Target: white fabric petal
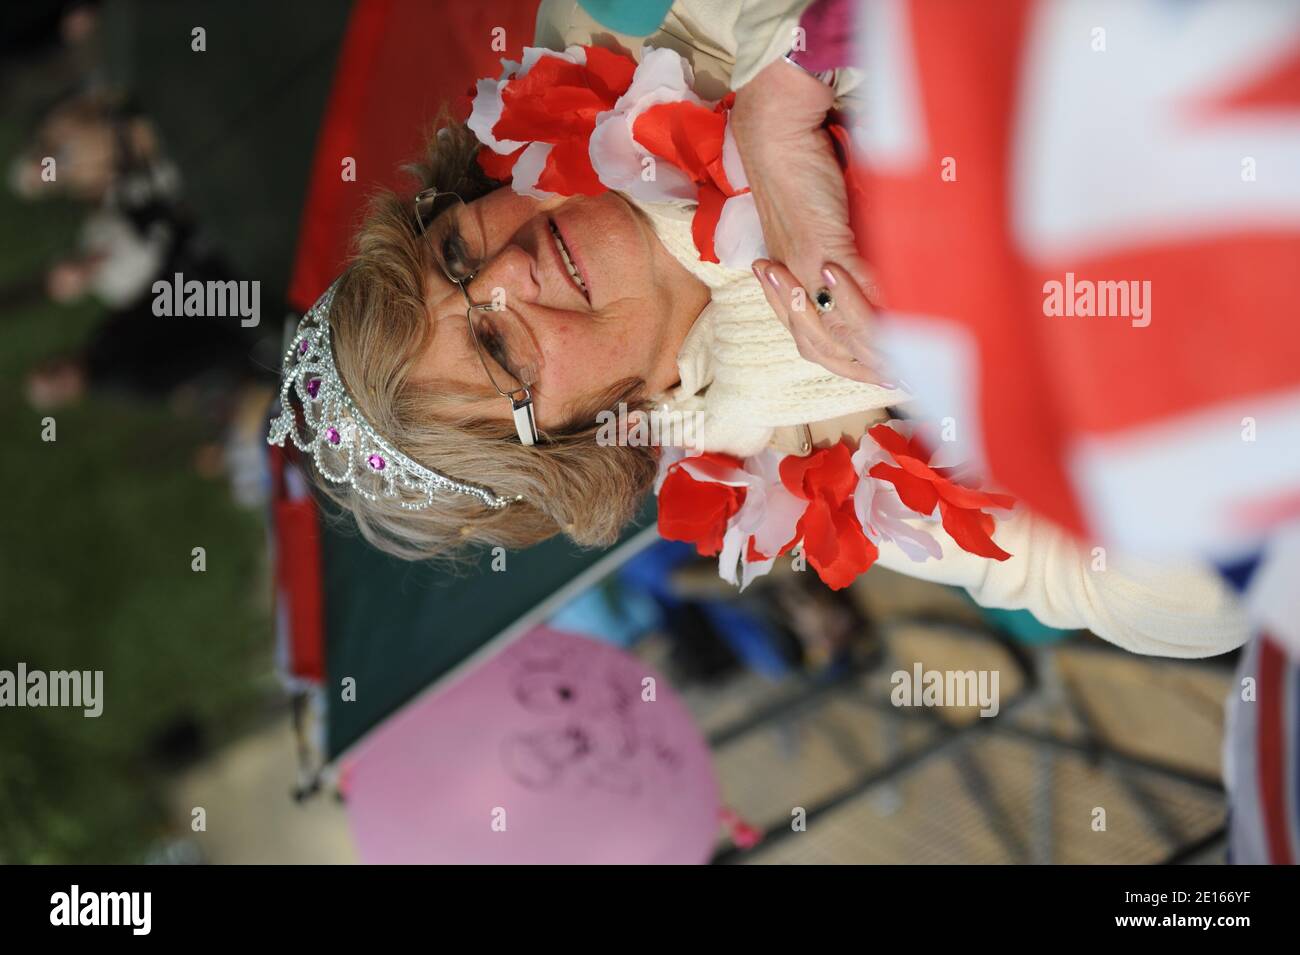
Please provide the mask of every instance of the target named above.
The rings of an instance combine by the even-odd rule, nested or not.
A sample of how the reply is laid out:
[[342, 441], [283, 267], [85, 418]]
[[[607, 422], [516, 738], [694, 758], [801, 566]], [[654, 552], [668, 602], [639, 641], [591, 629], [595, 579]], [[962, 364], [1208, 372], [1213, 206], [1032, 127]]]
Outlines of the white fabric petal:
[[753, 533], [755, 547], [760, 553], [774, 557], [787, 544], [794, 538], [798, 522], [807, 507], [807, 502], [797, 497], [780, 485], [773, 485], [768, 487], [766, 506], [766, 522]]
[[698, 465], [694, 460], [699, 455], [693, 455], [684, 461], [682, 467], [695, 480], [704, 483], [716, 483], [736, 487], [747, 487], [750, 483], [750, 476], [741, 468], [733, 468], [723, 472], [720, 477], [716, 477], [708, 471]]
[[637, 104], [656, 93], [661, 95], [655, 102], [689, 102], [704, 106], [705, 102], [693, 92], [693, 73], [688, 62], [675, 51], [667, 48], [656, 48], [644, 47], [642, 59], [635, 71], [628, 89], [615, 104], [615, 111], [632, 112]]
[[692, 90], [693, 74], [689, 64], [675, 51], [665, 48], [657, 49], [646, 47], [626, 92], [616, 101], [614, 109], [598, 115], [594, 132], [589, 144], [589, 155], [598, 177], [605, 186], [624, 192], [641, 202], [696, 202], [699, 190], [684, 172], [671, 164], [657, 159], [649, 167], [645, 161], [652, 154], [634, 140], [632, 130], [637, 118], [648, 109], [661, 104], [686, 102], [707, 106]]
[[754, 260], [766, 256], [767, 252], [753, 194], [747, 193], [727, 199], [724, 203], [714, 237], [715, 252], [721, 264], [728, 268], [746, 270], [750, 268]]
[[674, 446], [662, 446], [659, 451], [658, 464], [658, 470], [654, 487], [654, 492], [657, 497], [670, 468], [685, 457], [685, 449]]
[[772, 557], [767, 560], [758, 562], [741, 562], [741, 577], [740, 588], [742, 592], [753, 580], [770, 572], [774, 566], [776, 558]]
[[[892, 542], [911, 560], [918, 563], [931, 559], [942, 559], [942, 547], [932, 534], [908, 522], [917, 518], [917, 514], [905, 506], [892, 484], [870, 476], [868, 472], [876, 463], [892, 461], [891, 456], [867, 433], [859, 440], [859, 447], [852, 457], [852, 465], [859, 476], [859, 482], [854, 492], [854, 506], [855, 514], [868, 537], [875, 543]], [[909, 423], [891, 422], [890, 426], [899, 433], [910, 438], [912, 429]]]
[[547, 143], [534, 142], [528, 145], [520, 155], [513, 168], [512, 187], [517, 194], [543, 199], [551, 197], [553, 193], [537, 189], [536, 184], [554, 145]]
[[477, 80], [471, 115], [467, 121], [467, 125], [481, 143], [498, 154], [508, 154], [520, 148], [525, 143], [508, 140], [499, 140], [493, 135], [492, 130], [501, 117], [503, 108], [502, 91], [507, 84], [507, 80], [496, 81], [484, 78]]
[[695, 201], [697, 193], [694, 183], [680, 170], [668, 163], [657, 161], [653, 164], [653, 179], [647, 181], [644, 175], [646, 167], [642, 161], [651, 154], [633, 140], [631, 123], [626, 114], [615, 111], [607, 111], [598, 115], [594, 131], [589, 142], [589, 157], [600, 181], [606, 186], [629, 194], [642, 201]]
[[719, 577], [736, 586], [739, 582], [737, 571], [738, 564], [742, 562], [744, 551], [744, 544], [748, 536], [734, 523], [729, 526], [724, 534], [722, 548], [719, 554]]

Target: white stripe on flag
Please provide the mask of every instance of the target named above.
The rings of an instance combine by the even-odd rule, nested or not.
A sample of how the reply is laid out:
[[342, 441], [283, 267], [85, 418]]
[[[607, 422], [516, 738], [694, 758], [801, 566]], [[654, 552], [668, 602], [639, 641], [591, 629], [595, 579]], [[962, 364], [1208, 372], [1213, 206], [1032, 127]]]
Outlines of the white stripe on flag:
[[1159, 558], [1197, 553], [1226, 564], [1259, 550], [1262, 527], [1249, 527], [1242, 519], [1243, 513], [1300, 493], [1300, 390], [1276, 395], [1240, 400], [1117, 434], [1081, 438], [1073, 447], [1068, 464], [1086, 518], [1102, 539], [1136, 555]]

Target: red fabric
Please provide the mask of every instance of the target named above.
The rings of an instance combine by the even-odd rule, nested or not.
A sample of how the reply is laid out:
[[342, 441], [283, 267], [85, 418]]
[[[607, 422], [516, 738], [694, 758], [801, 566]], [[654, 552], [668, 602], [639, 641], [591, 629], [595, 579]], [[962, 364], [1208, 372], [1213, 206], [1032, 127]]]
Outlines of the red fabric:
[[639, 116], [633, 125], [633, 137], [645, 149], [684, 171], [699, 188], [697, 209], [692, 221], [692, 236], [703, 261], [718, 263], [714, 240], [723, 205], [727, 199], [748, 191], [735, 189], [727, 179], [722, 160], [728, 109], [734, 104], [734, 94], [728, 94], [711, 109], [688, 102], [663, 103], [649, 108]]
[[[502, 114], [491, 132], [500, 140], [554, 144], [537, 182], [537, 188], [563, 195], [598, 195], [606, 190], [591, 165], [587, 146], [598, 114], [612, 109], [631, 82], [636, 63], [629, 58], [597, 47], [585, 47], [587, 61], [584, 66], [555, 57], [541, 57], [524, 77], [510, 80], [502, 90]], [[485, 170], [506, 164], [499, 161], [505, 157], [487, 158], [482, 154], [492, 152], [484, 147], [478, 159]]]
[[286, 666], [290, 675], [320, 683], [324, 678], [324, 646], [322, 572], [318, 518], [314, 501], [310, 496], [294, 499], [288, 497], [283, 469], [293, 466], [288, 460], [289, 452], [279, 446], [270, 446], [268, 450], [273, 490], [274, 571], [277, 588], [277, 599], [285, 609], [287, 633], [283, 634], [288, 651]]
[[1281, 646], [1265, 634], [1260, 636], [1257, 704], [1260, 708], [1258, 727], [1256, 762], [1259, 774], [1258, 785], [1261, 810], [1271, 864], [1294, 864], [1288, 831], [1287, 784], [1283, 774], [1289, 762], [1285, 749], [1288, 735], [1285, 728], [1285, 711], [1286, 689], [1284, 681], [1288, 672], [1287, 659]]
[[[397, 3], [392, 0], [356, 0], [339, 56], [335, 80], [318, 140], [289, 293], [289, 302], [302, 311], [311, 305], [343, 268], [353, 230], [374, 187], [410, 188], [410, 181], [399, 168], [420, 155], [427, 129], [444, 101], [459, 119], [469, 115], [471, 85], [477, 76], [499, 75], [501, 57], [518, 57], [523, 46], [532, 42], [537, 5], [533, 0], [493, 0], [456, 4]], [[343, 157], [356, 160], [357, 181], [348, 183], [341, 178]], [[507, 50], [492, 50], [493, 40], [504, 35]]]
[[[1286, 392], [1300, 384], [1300, 363], [1295, 361], [1295, 263], [1300, 260], [1300, 234], [1279, 218], [1276, 228], [1245, 215], [1237, 228], [1172, 226], [1162, 241], [1128, 241], [1118, 234], [1111, 247], [1082, 248], [1053, 261], [1031, 262], [1014, 239], [1012, 220], [1017, 202], [1033, 202], [1035, 194], [1016, 165], [1016, 145], [1041, 132], [1022, 117], [1035, 25], [1045, 18], [1043, 4], [1025, 0], [989, 5], [912, 0], [904, 5], [907, 77], [915, 77], [922, 154], [904, 164], [861, 169], [864, 191], [855, 204], [866, 226], [857, 233], [889, 308], [903, 324], [920, 315], [953, 322], [976, 342], [978, 398], [968, 411], [979, 415], [986, 459], [998, 480], [1043, 514], [1080, 534], [1090, 533], [1066, 466], [1074, 443], [1083, 437], [1117, 435], [1235, 400]], [[1300, 48], [1258, 73], [1225, 77], [1211, 98], [1195, 88], [1176, 101], [1177, 121], [1189, 128], [1277, 117], [1278, 127], [1300, 114], [1300, 52]], [[1127, 321], [1043, 318], [1043, 284], [1067, 273], [1092, 281], [1139, 277], [1152, 283], [1159, 313], [1149, 326], [1134, 331]], [[1117, 113], [1101, 99], [1076, 135], [1097, 138], [1123, 136], [1126, 131], [1109, 126]], [[945, 157], [955, 157], [960, 170], [954, 182], [938, 175]], [[1099, 186], [1095, 201], [1108, 201]]]
[[[669, 469], [658, 495], [658, 532], [664, 539], [693, 543], [701, 556], [715, 556], [721, 549], [728, 521], [737, 513], [744, 502], [746, 489], [713, 482], [696, 481], [678, 462]], [[717, 454], [703, 454], [689, 459], [693, 466], [727, 469], [739, 467], [740, 463], [729, 456]]]
[[[943, 525], [961, 548], [977, 555], [1002, 560], [1010, 556], [992, 541], [995, 519], [980, 508], [1011, 508], [1016, 501], [1008, 495], [983, 492], [955, 484], [948, 476], [948, 469], [929, 467], [930, 454], [918, 437], [907, 439], [887, 425], [877, 425], [870, 433], [880, 446], [892, 454], [899, 467], [882, 462], [872, 467], [869, 478], [861, 478], [853, 463], [854, 444], [846, 441], [804, 456], [788, 455], [779, 460], [778, 473], [781, 486], [806, 504], [790, 539], [773, 555], [760, 553], [751, 534], [744, 542], [743, 561], [754, 564], [787, 553], [802, 539], [804, 554], [822, 580], [835, 590], [847, 586], [878, 559], [878, 548], [864, 530], [857, 516], [855, 494], [861, 479], [893, 482], [906, 506], [928, 517], [938, 507]], [[726, 454], [708, 453], [686, 457], [670, 466], [658, 493], [659, 533], [666, 539], [695, 543], [700, 555], [711, 556], [721, 552], [729, 524], [745, 504], [747, 488], [726, 485], [742, 467], [740, 460]]]
[[840, 443], [804, 457], [788, 456], [782, 459], [779, 470], [782, 483], [791, 493], [809, 503], [797, 526], [797, 535], [804, 540], [804, 554], [824, 582], [833, 589], [842, 589], [867, 570], [878, 558], [878, 549], [865, 535], [854, 510], [853, 494], [859, 478], [851, 463], [852, 451], [846, 443]]
[[633, 138], [651, 152], [678, 167], [697, 183], [712, 181], [720, 186], [727, 182], [721, 163], [723, 142], [727, 121], [726, 113], [684, 101], [656, 105], [643, 112], [633, 124]]
[[[1030, 359], [1008, 376], [1002, 356], [1025, 356], [1044, 323], [1023, 320], [1025, 281], [1009, 232], [1007, 178], [1013, 105], [1018, 92], [1019, 56], [1028, 22], [1029, 0], [992, 5], [912, 5], [908, 11], [916, 37], [917, 74], [924, 77], [923, 104], [927, 126], [944, 134], [931, 140], [931, 153], [897, 176], [864, 171], [861, 210], [867, 229], [859, 234], [865, 259], [871, 263], [890, 310], [956, 317], [979, 328], [981, 343], [978, 381], [998, 381], [998, 389], [981, 389], [978, 409], [983, 420], [993, 425], [986, 433], [986, 451], [993, 471], [1014, 490], [1033, 488], [1031, 499], [1047, 516], [1078, 532], [1084, 526], [1062, 466], [1049, 367]], [[944, 156], [960, 156], [961, 172], [956, 182], [944, 182], [937, 172]], [[968, 33], [982, 37], [983, 46], [965, 43]], [[997, 56], [989, 57], [990, 45], [997, 45]]]
[[957, 484], [947, 478], [944, 470], [929, 467], [930, 453], [916, 436], [909, 440], [886, 424], [871, 427], [869, 434], [880, 446], [894, 457], [898, 467], [883, 463], [876, 464], [869, 471], [870, 476], [892, 483], [904, 504], [911, 510], [929, 516], [938, 505], [943, 526], [960, 548], [971, 553], [1002, 561], [1012, 556], [993, 542], [991, 535], [995, 526], [994, 517], [983, 512], [983, 508], [1012, 508], [1016, 500], [1008, 495], [980, 491]]

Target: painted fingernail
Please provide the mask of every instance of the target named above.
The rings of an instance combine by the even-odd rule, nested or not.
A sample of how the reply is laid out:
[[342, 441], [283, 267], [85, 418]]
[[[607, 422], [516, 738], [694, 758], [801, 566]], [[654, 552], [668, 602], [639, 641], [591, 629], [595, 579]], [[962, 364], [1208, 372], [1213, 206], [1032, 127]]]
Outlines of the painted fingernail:
[[765, 274], [767, 279], [775, 289], [780, 290], [782, 287], [780, 280], [772, 270], [767, 270]]
[[751, 267], [753, 273], [758, 281], [761, 283], [763, 279], [762, 273], [757, 263], [754, 263]]
[[829, 288], [834, 288], [838, 282], [828, 267], [822, 267], [821, 274], [826, 283]]

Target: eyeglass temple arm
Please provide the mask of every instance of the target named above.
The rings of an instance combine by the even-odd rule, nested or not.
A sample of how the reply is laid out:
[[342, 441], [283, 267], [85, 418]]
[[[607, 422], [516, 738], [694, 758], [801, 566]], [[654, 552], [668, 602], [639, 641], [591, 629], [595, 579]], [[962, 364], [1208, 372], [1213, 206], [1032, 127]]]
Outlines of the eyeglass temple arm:
[[515, 424], [521, 443], [526, 446], [533, 446], [537, 439], [537, 431], [531, 396], [531, 392], [526, 388], [510, 396]]

